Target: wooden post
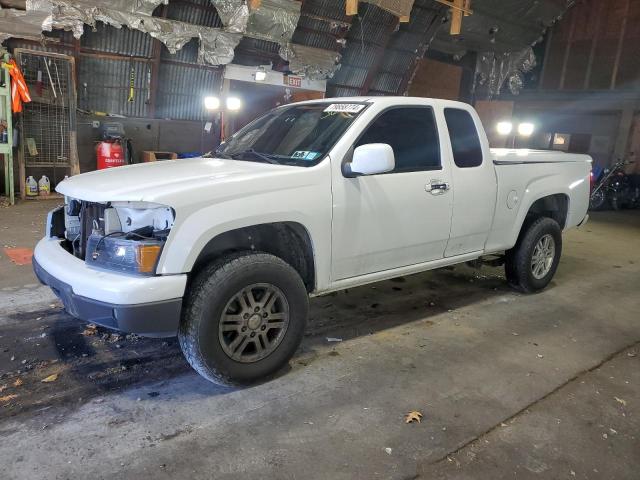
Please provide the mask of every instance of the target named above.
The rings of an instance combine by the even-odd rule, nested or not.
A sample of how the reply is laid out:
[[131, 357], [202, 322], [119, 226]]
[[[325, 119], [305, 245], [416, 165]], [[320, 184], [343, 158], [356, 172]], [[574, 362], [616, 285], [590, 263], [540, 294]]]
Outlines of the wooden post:
[[615, 89], [617, 84], [617, 80], [622, 51], [624, 44], [624, 39], [626, 31], [627, 26], [627, 22], [629, 13], [631, 0], [626, 0], [625, 11], [622, 26], [621, 26], [617, 49], [610, 87], [611, 90]]
[[566, 75], [567, 65], [572, 45], [574, 34], [575, 29], [577, 21], [577, 16], [576, 9], [571, 10], [571, 21], [569, 35], [567, 42], [566, 48], [564, 54], [563, 62], [561, 70], [559, 89], [562, 90], [564, 87]]
[[[148, 105], [147, 117], [155, 118], [157, 111], [157, 102], [158, 84], [160, 72], [162, 47], [161, 42], [154, 38], [152, 41], [152, 56], [150, 69]], [[168, 11], [168, 5], [163, 5], [161, 12], [161, 17], [166, 18]]]
[[538, 90], [544, 90], [544, 82], [546, 77], [548, 61], [550, 53], [553, 39], [554, 30], [552, 26], [547, 32], [547, 43], [545, 47], [544, 59], [542, 67], [538, 86]]
[[462, 21], [464, 13], [463, 10], [465, 6], [465, 0], [454, 0], [454, 5], [456, 8], [451, 8], [451, 20], [450, 35], [458, 35], [461, 33], [462, 25]]
[[357, 15], [358, 13], [358, 5], [359, 1], [357, 0], [346, 0], [346, 15], [348, 16]]
[[20, 196], [22, 200], [26, 200], [26, 170], [24, 152], [24, 144], [27, 142], [24, 142], [21, 137], [20, 142], [20, 147], [18, 150], [18, 168]]
[[592, 2], [590, 7], [597, 10], [597, 21], [594, 34], [589, 57], [586, 71], [584, 80], [583, 89], [587, 90], [589, 88], [590, 80], [593, 68], [593, 64], [598, 43], [598, 39], [600, 35], [602, 23], [602, 18], [605, 12], [605, 2]]

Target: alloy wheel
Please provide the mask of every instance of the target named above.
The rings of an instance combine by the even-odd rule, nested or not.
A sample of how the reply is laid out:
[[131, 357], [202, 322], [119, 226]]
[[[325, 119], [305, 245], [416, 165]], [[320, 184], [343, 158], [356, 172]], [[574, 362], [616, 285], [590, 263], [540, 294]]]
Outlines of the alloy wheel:
[[283, 340], [290, 321], [289, 305], [285, 296], [281, 290], [274, 285], [266, 283], [260, 283], [247, 286], [231, 297], [222, 314], [219, 324], [219, 340], [223, 350], [231, 359], [243, 363], [250, 363], [259, 361], [274, 352]]
[[554, 261], [555, 255], [555, 240], [551, 234], [546, 234], [539, 239], [534, 248], [531, 260], [531, 271], [534, 277], [539, 280], [545, 277], [550, 271]]

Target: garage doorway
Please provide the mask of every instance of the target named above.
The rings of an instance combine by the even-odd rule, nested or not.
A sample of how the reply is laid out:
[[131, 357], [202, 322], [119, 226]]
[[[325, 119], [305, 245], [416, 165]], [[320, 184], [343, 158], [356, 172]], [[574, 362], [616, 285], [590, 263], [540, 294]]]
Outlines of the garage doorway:
[[232, 80], [229, 87], [230, 95], [242, 99], [242, 108], [234, 114], [229, 116], [231, 134], [265, 113], [272, 109], [285, 104], [308, 100], [324, 98], [323, 92], [293, 89], [289, 87], [264, 84], [260, 85], [255, 83], [235, 80]]

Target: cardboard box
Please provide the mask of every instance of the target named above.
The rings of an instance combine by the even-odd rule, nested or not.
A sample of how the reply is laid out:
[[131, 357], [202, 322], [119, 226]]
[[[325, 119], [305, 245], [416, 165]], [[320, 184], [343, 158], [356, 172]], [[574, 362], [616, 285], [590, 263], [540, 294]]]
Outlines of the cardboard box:
[[164, 160], [174, 160], [178, 158], [177, 152], [146, 151], [142, 151], [142, 162], [152, 162]]

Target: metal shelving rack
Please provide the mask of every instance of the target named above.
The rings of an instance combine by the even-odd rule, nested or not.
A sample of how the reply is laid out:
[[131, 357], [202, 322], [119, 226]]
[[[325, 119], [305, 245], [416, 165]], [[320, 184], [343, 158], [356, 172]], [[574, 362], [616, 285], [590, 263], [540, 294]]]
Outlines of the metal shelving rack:
[[[7, 122], [7, 143], [0, 143], [0, 152], [4, 157], [5, 193], [9, 199], [11, 206], [15, 203], [14, 177], [13, 166], [13, 134], [10, 77], [9, 72], [7, 68], [0, 68], [0, 117]], [[3, 57], [4, 63], [9, 60], [10, 56], [6, 53]]]
[[[52, 189], [63, 174], [74, 175], [79, 173], [79, 165], [77, 149], [76, 116], [75, 63], [72, 56], [55, 53], [16, 48], [14, 54], [31, 94], [32, 101], [25, 104], [20, 120], [20, 147], [18, 151], [18, 160], [21, 197], [27, 199], [25, 181], [29, 169], [38, 168], [52, 169], [51, 180]], [[30, 197], [30, 199], [58, 199], [57, 193], [42, 197]], [[35, 148], [32, 152], [28, 145], [29, 140]], [[38, 71], [42, 76], [42, 82], [38, 82]]]

